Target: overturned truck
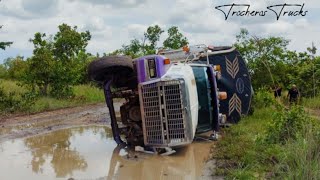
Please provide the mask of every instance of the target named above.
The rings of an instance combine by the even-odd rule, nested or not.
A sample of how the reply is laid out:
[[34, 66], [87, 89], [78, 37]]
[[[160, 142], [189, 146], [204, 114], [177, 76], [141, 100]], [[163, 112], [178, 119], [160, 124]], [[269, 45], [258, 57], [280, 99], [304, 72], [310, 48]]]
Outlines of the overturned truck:
[[[91, 79], [103, 85], [106, 103], [109, 109], [114, 140], [119, 144], [124, 144], [158, 150], [165, 150], [170, 151], [175, 148], [191, 144], [196, 134], [212, 131], [211, 138], [216, 138], [221, 126], [238, 122], [242, 115], [248, 114], [251, 102], [252, 94], [251, 82], [246, 65], [238, 51], [232, 47], [213, 47], [202, 45], [198, 45], [175, 50], [167, 50], [161, 51], [156, 55], [151, 55], [138, 58], [134, 60], [124, 56], [111, 56], [99, 58], [91, 63], [88, 68], [88, 72]], [[120, 109], [121, 118], [117, 119], [113, 101], [116, 98], [126, 99]], [[125, 137], [124, 141], [121, 137]]]

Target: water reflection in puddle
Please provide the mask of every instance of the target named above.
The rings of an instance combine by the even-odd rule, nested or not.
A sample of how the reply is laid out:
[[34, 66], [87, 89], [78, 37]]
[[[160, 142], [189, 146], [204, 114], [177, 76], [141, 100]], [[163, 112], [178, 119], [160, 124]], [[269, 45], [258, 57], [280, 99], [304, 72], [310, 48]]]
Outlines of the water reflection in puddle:
[[102, 127], [81, 127], [62, 130], [39, 136], [23, 139], [7, 141], [0, 144], [0, 179], [49, 179], [62, 178], [66, 179], [70, 178], [81, 179], [169, 179], [195, 179], [200, 176], [203, 163], [209, 152], [210, 143], [195, 143], [185, 148], [180, 149], [177, 154], [167, 157], [163, 157], [155, 155], [148, 155], [131, 151], [117, 146], [111, 138], [111, 132], [108, 128]]

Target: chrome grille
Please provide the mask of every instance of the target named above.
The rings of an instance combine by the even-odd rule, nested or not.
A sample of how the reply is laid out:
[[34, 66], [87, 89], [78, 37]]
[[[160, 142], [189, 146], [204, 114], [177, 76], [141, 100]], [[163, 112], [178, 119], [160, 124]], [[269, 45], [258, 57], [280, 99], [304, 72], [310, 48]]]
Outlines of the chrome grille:
[[163, 139], [164, 141], [163, 134], [163, 127], [161, 119], [162, 116], [160, 111], [159, 92], [159, 88], [156, 83], [152, 83], [152, 84], [145, 85], [141, 88], [142, 92], [143, 99], [143, 103], [145, 118], [144, 117], [145, 121], [144, 120], [146, 130], [146, 134], [145, 135], [147, 139], [147, 142], [151, 144], [163, 144]]
[[141, 86], [142, 103], [143, 111], [144, 135], [146, 145], [165, 145], [175, 143], [183, 143], [186, 139], [186, 131], [185, 124], [184, 109], [182, 96], [181, 84], [179, 80], [173, 81], [162, 81]]
[[183, 111], [181, 95], [181, 89], [179, 81], [169, 81], [171, 82], [166, 82], [164, 88], [165, 100], [166, 112], [169, 136], [170, 141], [180, 141], [180, 140], [185, 138], [185, 134], [184, 121]]

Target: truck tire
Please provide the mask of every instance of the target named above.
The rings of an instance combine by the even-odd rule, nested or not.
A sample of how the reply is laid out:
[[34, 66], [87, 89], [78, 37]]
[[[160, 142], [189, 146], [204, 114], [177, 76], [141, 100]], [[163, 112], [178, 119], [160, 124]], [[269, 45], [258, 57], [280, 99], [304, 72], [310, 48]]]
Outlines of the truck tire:
[[88, 69], [88, 74], [90, 79], [99, 83], [102, 84], [109, 80], [113, 79], [113, 85], [117, 88], [128, 87], [132, 89], [137, 85], [137, 79], [136, 75], [134, 71], [132, 59], [128, 57], [124, 56], [106, 56], [93, 61], [89, 64]]

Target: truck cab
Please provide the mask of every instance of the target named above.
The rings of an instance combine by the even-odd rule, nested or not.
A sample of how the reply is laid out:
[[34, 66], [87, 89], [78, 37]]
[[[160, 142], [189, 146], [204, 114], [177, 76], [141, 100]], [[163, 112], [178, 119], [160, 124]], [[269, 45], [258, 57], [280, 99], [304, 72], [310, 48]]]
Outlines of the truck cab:
[[169, 58], [161, 55], [155, 55], [138, 58], [134, 61], [137, 71], [139, 93], [142, 121], [144, 133], [144, 144], [149, 146], [168, 147], [174, 147], [192, 143], [195, 133], [200, 133], [207, 132], [211, 130], [219, 131], [219, 106], [218, 93], [216, 79], [216, 72], [212, 66], [203, 64], [193, 64], [177, 62], [171, 62]]

